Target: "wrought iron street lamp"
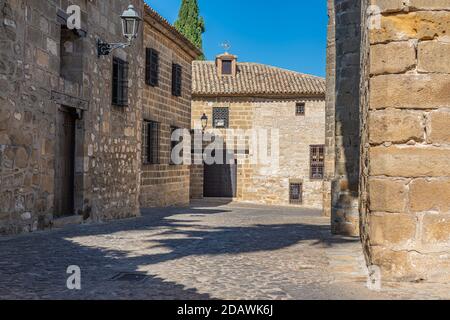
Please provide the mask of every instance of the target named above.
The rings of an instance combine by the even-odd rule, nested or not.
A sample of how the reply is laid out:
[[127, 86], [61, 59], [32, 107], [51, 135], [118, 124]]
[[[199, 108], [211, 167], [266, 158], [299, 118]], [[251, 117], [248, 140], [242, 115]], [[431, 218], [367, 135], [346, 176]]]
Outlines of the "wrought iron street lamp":
[[206, 114], [204, 112], [203, 115], [201, 118], [201, 120], [202, 130], [205, 131], [208, 125], [208, 118]]
[[128, 9], [124, 11], [121, 16], [122, 22], [122, 31], [123, 35], [128, 41], [125, 43], [108, 43], [98, 39], [97, 44], [98, 56], [108, 55], [114, 50], [120, 48], [125, 48], [131, 45], [134, 39], [138, 37], [139, 25], [142, 20], [139, 15], [136, 11], [133, 5], [129, 5]]

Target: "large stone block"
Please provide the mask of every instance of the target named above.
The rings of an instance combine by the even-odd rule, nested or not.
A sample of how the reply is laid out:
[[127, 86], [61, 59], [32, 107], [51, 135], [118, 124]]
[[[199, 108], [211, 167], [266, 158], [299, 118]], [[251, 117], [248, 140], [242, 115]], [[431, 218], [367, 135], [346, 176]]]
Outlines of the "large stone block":
[[421, 277], [417, 272], [411, 262], [407, 251], [395, 251], [385, 246], [373, 246], [370, 251], [372, 264], [380, 267], [381, 271], [382, 281], [391, 280], [416, 280]]
[[407, 71], [415, 66], [416, 62], [416, 51], [414, 42], [410, 41], [406, 42], [394, 42], [386, 44], [382, 44], [372, 45], [370, 49], [371, 50], [370, 57], [370, 74], [402, 73]]
[[391, 109], [383, 110], [370, 112], [369, 119], [370, 143], [376, 144], [380, 144], [384, 142], [403, 143], [412, 140], [423, 142], [425, 135], [425, 130], [422, 124], [423, 118], [423, 112], [405, 110]]
[[395, 15], [384, 15], [380, 16], [381, 20], [381, 28], [373, 28], [370, 30], [369, 37], [371, 43], [383, 43], [391, 41], [398, 41], [414, 39], [423, 40], [431, 40], [439, 37], [443, 37], [448, 35], [450, 31], [450, 12], [444, 11], [420, 11], [418, 12], [403, 13]]
[[450, 75], [440, 74], [417, 75], [413, 74], [405, 74], [401, 75], [382, 75], [373, 77], [370, 81], [370, 109], [395, 108], [430, 109], [446, 106], [450, 106]]
[[372, 8], [373, 13], [377, 13], [378, 9], [381, 13], [390, 12], [399, 12], [404, 10], [408, 8], [407, 7], [405, 1], [406, 0], [370, 0], [370, 5], [373, 6]]
[[413, 180], [410, 186], [410, 207], [411, 211], [418, 212], [434, 210], [448, 212], [450, 209], [450, 179], [446, 178], [439, 179], [417, 179]]
[[450, 73], [450, 42], [434, 41], [426, 41], [424, 42], [420, 42], [418, 46], [418, 67], [419, 71], [427, 72]]
[[371, 211], [400, 213], [406, 211], [407, 195], [407, 186], [406, 188], [407, 181], [403, 180], [383, 179], [371, 178], [369, 181], [369, 187], [370, 209]]
[[422, 239], [425, 244], [450, 243], [450, 215], [428, 214], [423, 217], [423, 232]]
[[376, 176], [405, 177], [433, 177], [450, 176], [450, 168], [449, 164], [450, 154], [450, 149], [446, 148], [426, 147], [422, 146], [418, 147], [410, 146], [406, 147], [402, 146], [392, 146], [388, 147], [380, 146], [370, 148], [370, 174]]
[[450, 143], [450, 109], [445, 110], [440, 110], [431, 112], [429, 119], [430, 119], [429, 124], [430, 128], [428, 138], [429, 143]]
[[[409, 7], [413, 9], [424, 10], [434, 10], [439, 9], [450, 10], [450, 2], [447, 0], [409, 0]], [[390, 0], [385, 0], [388, 1]]]
[[415, 240], [416, 226], [416, 219], [414, 216], [406, 214], [372, 214], [369, 221], [371, 245], [393, 245], [409, 243], [413, 242]]

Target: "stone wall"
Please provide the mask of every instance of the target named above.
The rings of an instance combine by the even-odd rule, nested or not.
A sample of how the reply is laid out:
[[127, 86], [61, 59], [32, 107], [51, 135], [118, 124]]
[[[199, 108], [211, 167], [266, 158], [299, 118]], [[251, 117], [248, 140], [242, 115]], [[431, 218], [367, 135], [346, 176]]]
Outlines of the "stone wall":
[[[294, 99], [268, 98], [201, 98], [195, 97], [192, 104], [192, 119], [194, 128], [201, 128], [200, 119], [204, 112], [210, 120], [209, 126], [212, 122], [212, 107], [228, 107], [230, 120], [229, 128], [242, 130], [257, 129], [279, 130], [279, 144], [280, 148], [278, 168], [273, 168], [267, 164], [251, 164], [249, 155], [251, 152], [248, 145], [244, 148], [249, 151], [237, 155], [238, 162], [237, 199], [243, 201], [262, 203], [273, 205], [289, 205], [289, 182], [303, 182], [303, 207], [322, 208], [323, 202], [324, 180], [310, 180], [310, 145], [325, 145], [325, 103], [324, 98], [310, 98], [306, 97]], [[306, 116], [296, 116], [296, 102], [306, 102]], [[191, 183], [200, 186], [203, 176], [196, 167]], [[196, 187], [197, 195], [201, 188]]]
[[335, 113], [336, 87], [336, 78], [335, 74], [336, 64], [336, 53], [335, 30], [335, 11], [334, 0], [328, 0], [328, 12], [327, 45], [326, 78], [326, 121], [325, 126], [326, 144], [325, 157], [326, 155], [325, 172], [325, 180], [323, 205], [324, 215], [331, 217], [332, 213], [332, 182], [335, 177], [335, 125]]
[[[58, 190], [58, 158], [56, 154], [61, 146], [58, 117], [62, 108], [77, 114], [76, 122], [74, 208], [76, 217], [97, 221], [138, 215], [140, 154], [138, 148], [140, 141], [141, 98], [139, 88], [143, 73], [143, 56], [141, 41], [137, 41], [132, 47], [113, 53], [129, 62], [129, 107], [111, 106], [112, 56], [98, 58], [96, 54], [96, 40], [100, 37], [106, 41], [115, 42], [123, 40], [119, 15], [131, 2], [142, 15], [142, 2], [138, 0], [90, 1], [80, 0], [71, 2], [80, 6], [82, 13], [82, 33], [78, 34], [75, 40], [66, 39], [61, 50], [61, 38], [64, 33], [57, 17], [58, 9], [67, 10], [59, 7], [60, 1], [42, 0], [0, 0], [0, 221], [0, 234], [7, 234], [33, 231], [57, 224], [55, 218], [65, 216], [67, 212], [56, 212], [55, 205], [59, 200], [55, 195]], [[71, 50], [83, 51], [83, 60], [77, 60], [78, 74], [75, 69], [68, 72], [61, 60], [67, 61], [65, 54]]]
[[363, 239], [369, 264], [381, 267], [383, 279], [445, 281], [450, 281], [450, 109], [450, 1], [423, 1], [419, 0], [401, 1], [372, 0], [364, 3], [364, 10], [371, 4], [379, 7], [382, 14], [363, 21], [364, 39], [364, 53], [362, 61], [367, 67], [362, 80], [362, 137], [363, 153], [361, 210], [363, 217]]
[[[155, 121], [160, 123], [160, 163], [155, 165], [142, 164], [142, 175], [140, 201], [142, 207], [146, 207], [182, 205], [188, 205], [190, 200], [190, 170], [189, 165], [170, 165], [171, 143], [171, 127], [191, 130], [191, 97], [192, 75], [191, 63], [198, 56], [199, 52], [187, 49], [186, 45], [178, 39], [174, 38], [172, 33], [167, 30], [157, 21], [147, 14], [144, 32], [144, 47], [157, 50], [159, 54], [159, 85], [154, 87], [145, 84], [143, 99], [143, 119]], [[182, 66], [182, 97], [172, 96], [172, 63], [176, 63]]]
[[[360, 138], [359, 115], [360, 111], [359, 96], [360, 69], [361, 17], [361, 0], [335, 0], [335, 28], [333, 28], [333, 20], [330, 16], [328, 58], [328, 104], [327, 123], [328, 144], [335, 147], [335, 155], [330, 155], [326, 158], [335, 163], [335, 171], [327, 173], [333, 176], [331, 190], [332, 211], [331, 215], [332, 231], [335, 233], [355, 236], [359, 234], [359, 184]], [[335, 97], [330, 93], [335, 89]], [[333, 59], [335, 64], [333, 68]]]

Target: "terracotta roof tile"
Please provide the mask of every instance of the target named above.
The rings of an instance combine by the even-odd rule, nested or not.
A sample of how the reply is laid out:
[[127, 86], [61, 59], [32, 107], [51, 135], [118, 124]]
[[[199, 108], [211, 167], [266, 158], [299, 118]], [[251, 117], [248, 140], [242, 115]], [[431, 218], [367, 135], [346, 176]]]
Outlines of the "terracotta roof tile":
[[254, 63], [237, 63], [238, 71], [237, 76], [225, 76], [219, 77], [216, 68], [215, 62], [209, 61], [193, 61], [193, 94], [209, 96], [216, 95], [260, 95], [275, 96], [298, 95], [325, 95], [325, 79], [315, 76], [300, 73], [266, 65]]

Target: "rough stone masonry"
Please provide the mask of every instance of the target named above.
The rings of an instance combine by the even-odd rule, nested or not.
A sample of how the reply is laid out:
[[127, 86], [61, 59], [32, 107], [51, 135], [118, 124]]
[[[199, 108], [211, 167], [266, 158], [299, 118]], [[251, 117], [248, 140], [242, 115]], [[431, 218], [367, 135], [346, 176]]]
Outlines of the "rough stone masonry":
[[[351, 51], [360, 56], [360, 68], [353, 62], [351, 67], [336, 68], [336, 144], [341, 141], [339, 126], [349, 125], [345, 119], [339, 119], [340, 113], [348, 107], [350, 113], [357, 104], [352, 98], [358, 98], [361, 139], [360, 157], [359, 202], [361, 218], [361, 233], [368, 265], [380, 266], [383, 280], [424, 281], [450, 281], [450, 67], [450, 0], [435, 1], [415, 0], [404, 1], [374, 0], [361, 2], [361, 43], [358, 49], [351, 43], [345, 43], [340, 49], [338, 35], [342, 33], [357, 34], [357, 26], [348, 23], [356, 18], [352, 12], [357, 10], [360, 1], [336, 0], [336, 60], [349, 62], [353, 59]], [[350, 79], [359, 79], [360, 89], [339, 90], [352, 85]], [[338, 100], [343, 101], [348, 92], [353, 92], [342, 110], [338, 105]], [[334, 196], [340, 208], [347, 205], [346, 199]], [[343, 135], [344, 143], [349, 143], [353, 135]], [[353, 156], [345, 160], [353, 163]]]
[[[131, 2], [141, 15], [143, 3], [139, 0], [95, 1], [71, 1], [81, 8], [82, 30], [69, 30], [65, 25], [67, 1], [40, 0], [1, 0], [0, 6], [0, 234], [13, 234], [47, 228], [58, 223], [59, 218], [69, 216], [75, 220], [89, 219], [98, 221], [139, 215], [139, 151], [137, 147], [140, 143], [141, 96], [135, 81], [142, 78], [143, 70], [142, 43], [136, 43], [130, 49], [115, 51], [113, 55], [129, 63], [128, 76], [134, 82], [129, 84], [127, 106], [111, 105], [113, 67], [112, 56], [97, 58], [95, 41], [99, 38], [113, 43], [123, 39], [120, 15]], [[73, 180], [73, 190], [65, 190], [65, 179]], [[72, 193], [73, 197], [63, 196], [67, 192]]]

